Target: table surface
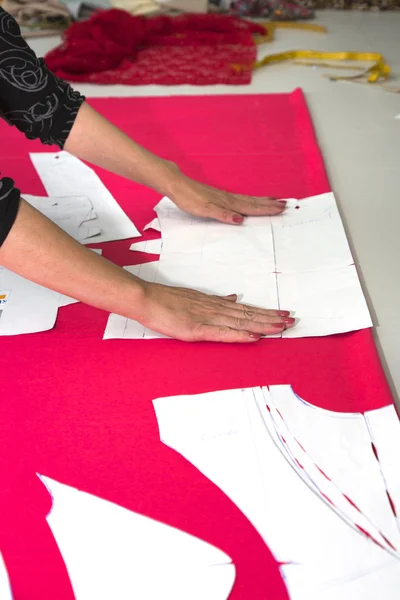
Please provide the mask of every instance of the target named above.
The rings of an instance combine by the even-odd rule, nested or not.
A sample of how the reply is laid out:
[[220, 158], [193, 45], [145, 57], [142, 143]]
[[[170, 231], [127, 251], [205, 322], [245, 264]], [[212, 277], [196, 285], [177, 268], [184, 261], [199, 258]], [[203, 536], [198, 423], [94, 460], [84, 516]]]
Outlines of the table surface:
[[[384, 367], [395, 398], [399, 400], [400, 390], [400, 283], [398, 264], [400, 256], [400, 202], [397, 195], [400, 185], [400, 95], [384, 91], [378, 87], [341, 82], [331, 82], [322, 76], [323, 69], [296, 66], [289, 64], [279, 64], [257, 71], [250, 86], [104, 86], [76, 85], [87, 97], [188, 95], [211, 94], [236, 94], [288, 92], [300, 86], [305, 93], [333, 189], [336, 195], [375, 324], [375, 337]], [[383, 53], [392, 68], [393, 76], [391, 85], [400, 87], [400, 13], [377, 13], [320, 11], [316, 22], [328, 26], [328, 34], [291, 30], [277, 30], [275, 42], [260, 47], [260, 57], [270, 53], [293, 49], [310, 49], [332, 51], [354, 50]], [[40, 56], [59, 43], [58, 37], [31, 40], [31, 45]]]

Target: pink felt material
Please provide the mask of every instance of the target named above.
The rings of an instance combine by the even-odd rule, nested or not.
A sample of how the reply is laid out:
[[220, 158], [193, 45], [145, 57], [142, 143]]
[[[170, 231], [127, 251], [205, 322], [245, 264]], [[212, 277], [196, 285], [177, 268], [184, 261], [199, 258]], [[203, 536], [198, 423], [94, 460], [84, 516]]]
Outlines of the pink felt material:
[[[10, 574], [15, 600], [73, 600], [73, 593], [64, 565], [45, 518], [52, 504], [47, 492], [34, 475], [38, 472], [187, 531], [219, 547], [232, 558], [238, 573], [230, 600], [284, 600], [288, 597], [274, 558], [254, 528], [228, 498], [180, 456], [160, 442], [151, 400], [161, 396], [197, 393], [227, 388], [290, 383], [301, 397], [314, 404], [337, 411], [363, 411], [387, 405], [392, 401], [370, 330], [320, 338], [264, 340], [252, 345], [187, 344], [176, 341], [102, 340], [108, 314], [79, 303], [60, 309], [55, 329], [41, 334], [1, 338], [0, 455], [0, 546]], [[90, 104], [144, 146], [178, 163], [186, 173], [211, 184], [243, 193], [289, 197], [301, 197], [327, 192], [330, 188], [306, 103], [300, 90], [292, 94], [118, 99], [90, 100]], [[1, 123], [0, 163], [2, 174], [13, 177], [23, 192], [41, 195], [44, 191], [27, 153], [54, 150], [26, 140], [16, 131]], [[103, 181], [140, 229], [154, 217], [152, 209], [160, 197], [155, 193], [96, 168]], [[122, 266], [155, 258], [128, 251], [130, 240], [101, 244], [104, 255]], [[154, 232], [145, 232], [144, 240], [155, 236]]]

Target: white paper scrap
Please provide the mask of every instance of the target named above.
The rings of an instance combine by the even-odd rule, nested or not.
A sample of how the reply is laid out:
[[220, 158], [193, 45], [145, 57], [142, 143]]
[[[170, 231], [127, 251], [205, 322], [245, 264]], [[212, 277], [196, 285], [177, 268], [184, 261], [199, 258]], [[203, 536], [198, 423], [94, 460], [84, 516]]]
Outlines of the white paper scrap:
[[31, 153], [30, 157], [49, 196], [53, 197], [76, 196], [86, 196], [90, 201], [97, 216], [94, 223], [101, 231], [96, 241], [101, 242], [125, 239], [141, 236], [129, 217], [125, 214], [111, 194], [94, 171], [80, 160], [65, 151], [54, 153]]
[[145, 226], [144, 226], [143, 230], [145, 231], [151, 229], [156, 231], [161, 232], [161, 228], [158, 217], [156, 217]]
[[0, 596], [1, 600], [13, 600], [13, 597], [10, 584], [8, 575], [1, 552], [0, 553]]
[[132, 244], [129, 249], [132, 251], [136, 251], [145, 253], [154, 254], [160, 254], [162, 249], [162, 238], [158, 238], [158, 239], [136, 242]]
[[[392, 521], [388, 541], [382, 535], [381, 526], [387, 524], [388, 515], [384, 479], [380, 478], [371, 451], [366, 424], [359, 443], [357, 435], [363, 425], [359, 415], [349, 417], [338, 414], [334, 418], [346, 424], [334, 423], [332, 416], [311, 417], [308, 427], [301, 409], [292, 414], [288, 425], [280, 414], [282, 390], [276, 394], [272, 385], [270, 390], [257, 388], [242, 390], [229, 390], [193, 396], [181, 396], [157, 399], [153, 402], [159, 427], [161, 441], [181, 454], [223, 491], [238, 507], [256, 528], [276, 558], [282, 565], [281, 569], [292, 600], [353, 600], [357, 598], [377, 598], [379, 575], [389, 578], [390, 586], [382, 582], [385, 600], [396, 600], [400, 581], [400, 557], [397, 533]], [[362, 484], [357, 493], [361, 506], [357, 508], [352, 498], [344, 495], [352, 475]], [[296, 400], [290, 388], [284, 385], [293, 396], [285, 406], [286, 415]], [[327, 472], [316, 468], [316, 459], [327, 465]], [[316, 424], [322, 424], [321, 435], [314, 431]], [[298, 437], [292, 433], [299, 422]], [[320, 453], [317, 459], [311, 453], [316, 450]], [[338, 464], [334, 463], [338, 452]]]
[[13, 335], [34, 333], [51, 329], [54, 325], [56, 320], [60, 298], [60, 294], [30, 281], [0, 266], [0, 335]]
[[60, 483], [47, 477], [40, 476], [53, 497], [53, 507], [47, 519], [66, 566], [75, 595], [77, 600], [108, 600], [113, 597], [119, 600], [170, 598], [176, 600], [228, 600], [235, 578], [235, 568], [230, 558], [223, 552], [208, 543], [175, 528], [154, 520], [92, 495]]

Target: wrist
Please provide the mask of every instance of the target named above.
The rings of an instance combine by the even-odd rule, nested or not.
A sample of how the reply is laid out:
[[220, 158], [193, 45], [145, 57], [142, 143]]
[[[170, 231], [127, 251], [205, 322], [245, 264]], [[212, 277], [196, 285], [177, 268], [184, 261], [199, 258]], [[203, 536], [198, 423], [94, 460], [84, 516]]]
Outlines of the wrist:
[[124, 280], [114, 287], [115, 292], [113, 306], [107, 308], [112, 312], [116, 313], [133, 320], [140, 321], [141, 322], [146, 303], [146, 289], [147, 283], [141, 279], [124, 270]]
[[180, 170], [178, 165], [170, 161], [164, 160], [164, 177], [162, 177], [162, 181], [160, 187], [159, 192], [170, 199], [174, 199], [174, 197], [182, 193], [189, 180]]

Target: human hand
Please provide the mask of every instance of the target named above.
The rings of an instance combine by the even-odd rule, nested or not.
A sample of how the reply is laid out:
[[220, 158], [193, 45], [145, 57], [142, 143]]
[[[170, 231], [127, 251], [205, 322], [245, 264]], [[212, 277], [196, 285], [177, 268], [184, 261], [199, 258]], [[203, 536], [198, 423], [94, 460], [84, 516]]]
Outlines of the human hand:
[[285, 210], [286, 201], [267, 197], [258, 197], [229, 193], [200, 183], [190, 179], [184, 178], [180, 183], [179, 187], [170, 194], [171, 200], [182, 210], [196, 216], [214, 219], [224, 223], [238, 225], [242, 224], [244, 220], [244, 216], [273, 216], [281, 213]]
[[141, 282], [144, 290], [142, 306], [138, 320], [147, 327], [171, 337], [184, 341], [213, 341], [229, 343], [238, 342], [245, 343], [258, 341], [263, 335], [272, 335], [280, 333], [285, 329], [294, 326], [295, 319], [290, 317], [289, 311], [266, 310], [236, 303], [237, 295], [221, 297], [209, 295], [193, 290], [151, 283]]

